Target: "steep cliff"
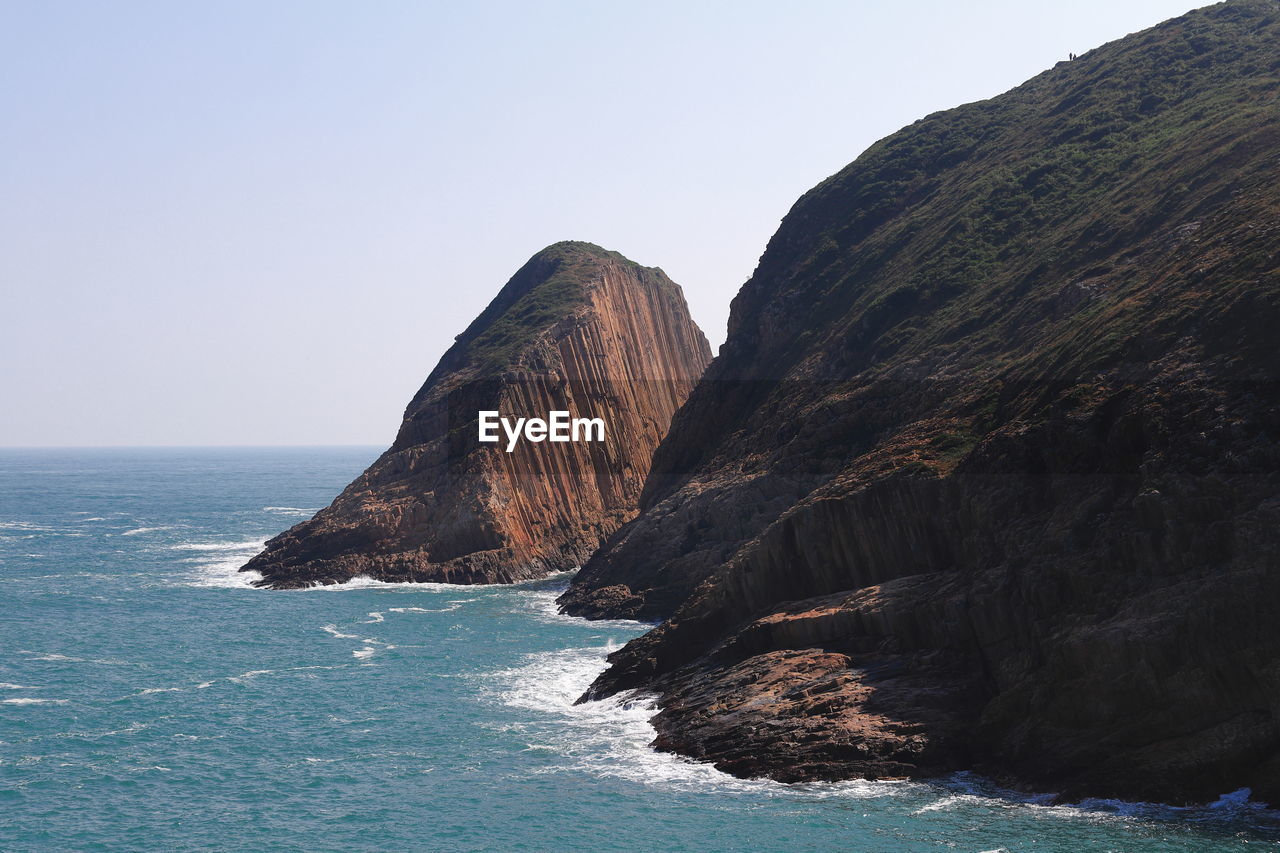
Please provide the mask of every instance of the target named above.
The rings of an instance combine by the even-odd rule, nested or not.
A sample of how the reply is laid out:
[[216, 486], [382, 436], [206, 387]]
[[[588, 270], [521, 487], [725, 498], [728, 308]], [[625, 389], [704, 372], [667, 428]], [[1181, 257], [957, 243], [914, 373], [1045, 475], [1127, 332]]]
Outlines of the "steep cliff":
[[1054, 791], [1176, 801], [1204, 799], [1244, 786], [1280, 804], [1280, 350], [1280, 5], [1272, 0], [1235, 0], [1189, 14], [1063, 63], [1002, 96], [930, 116], [882, 141], [796, 202], [732, 306], [729, 337], [657, 451], [636, 518], [591, 559], [562, 601], [569, 613], [668, 619], [615, 654], [590, 696], [641, 686], [659, 693], [658, 746], [713, 761], [730, 772], [788, 779], [907, 776], [971, 767]]
[[[262, 572], [260, 585], [281, 588], [344, 582], [357, 575], [386, 580], [468, 583], [511, 582], [581, 565], [606, 537], [633, 516], [653, 451], [711, 356], [707, 342], [690, 317], [680, 288], [659, 269], [643, 267], [588, 243], [566, 242], [547, 247], [524, 265], [448, 351], [409, 404], [395, 443], [318, 515], [273, 538], [242, 570]], [[552, 410], [604, 421], [604, 440], [559, 442], [524, 440], [508, 452], [505, 432], [497, 443], [479, 442], [478, 414], [495, 410], [505, 417], [547, 418]]]

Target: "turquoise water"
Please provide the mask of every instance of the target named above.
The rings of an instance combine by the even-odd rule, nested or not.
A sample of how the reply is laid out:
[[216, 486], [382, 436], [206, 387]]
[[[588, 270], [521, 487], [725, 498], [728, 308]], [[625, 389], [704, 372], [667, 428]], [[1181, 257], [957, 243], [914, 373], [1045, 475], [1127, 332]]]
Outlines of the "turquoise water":
[[290, 592], [254, 591], [235, 570], [268, 537], [321, 507], [376, 455], [373, 449], [0, 451], [0, 769], [0, 850], [521, 850], [1180, 851], [1233, 850], [1277, 846], [1280, 820], [1236, 794], [1204, 809], [1184, 810], [1099, 802], [1081, 810], [991, 796], [980, 780], [961, 776], [935, 784], [876, 783], [800, 786], [731, 779], [707, 767], [651, 752], [644, 699], [572, 706], [612, 650], [645, 628], [634, 622], [593, 623], [556, 615], [553, 602], [566, 577], [506, 588], [356, 583], [342, 587]]

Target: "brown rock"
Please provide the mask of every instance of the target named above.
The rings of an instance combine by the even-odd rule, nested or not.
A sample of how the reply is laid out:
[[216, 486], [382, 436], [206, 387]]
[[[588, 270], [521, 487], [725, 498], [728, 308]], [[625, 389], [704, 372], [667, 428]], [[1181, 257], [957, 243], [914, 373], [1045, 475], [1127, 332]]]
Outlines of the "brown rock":
[[[383, 580], [470, 583], [513, 582], [579, 566], [607, 536], [634, 515], [652, 452], [711, 355], [706, 340], [689, 315], [680, 289], [660, 269], [643, 267], [588, 243], [558, 243], [538, 253], [522, 268], [446, 354], [409, 405], [395, 443], [327, 508], [275, 538], [242, 569], [262, 572], [260, 585], [276, 588], [339, 583], [360, 575]], [[605, 440], [558, 443], [522, 441], [508, 454], [505, 434], [497, 444], [478, 441], [478, 412], [493, 409], [508, 417], [546, 418], [554, 410], [605, 420]]]
[[1280, 247], [1279, 5], [1269, 0], [1231, 0], [1102, 47], [999, 97], [928, 117], [883, 141], [799, 199], [733, 303], [728, 340], [658, 448], [638, 516], [594, 555], [562, 600], [570, 612], [608, 615], [609, 588], [619, 613], [668, 619], [615, 654], [589, 696], [638, 687], [658, 692], [660, 744], [740, 772], [791, 780], [978, 768], [1072, 797], [1090, 794], [1185, 803], [1249, 786], [1259, 799], [1280, 804]]

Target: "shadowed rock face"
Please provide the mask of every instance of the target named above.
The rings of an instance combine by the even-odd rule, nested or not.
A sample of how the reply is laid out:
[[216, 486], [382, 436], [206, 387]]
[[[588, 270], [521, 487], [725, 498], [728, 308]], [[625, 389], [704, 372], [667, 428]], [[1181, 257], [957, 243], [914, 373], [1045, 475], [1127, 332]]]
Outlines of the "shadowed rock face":
[[1280, 307], [1280, 3], [1240, 0], [1202, 10], [1084, 54], [999, 97], [928, 117], [879, 143], [797, 202], [733, 303], [728, 341], [680, 412], [655, 456], [637, 517], [592, 558], [561, 601], [569, 613], [668, 620], [618, 652], [589, 697], [640, 686], [659, 693], [658, 746], [703, 758], [731, 772], [790, 780], [925, 774], [970, 767], [1073, 797], [1088, 794], [1170, 801], [1203, 800], [1248, 785], [1260, 799], [1280, 802]]
[[[327, 508], [275, 538], [242, 569], [262, 572], [260, 585], [278, 588], [339, 583], [358, 575], [384, 580], [465, 583], [513, 582], [579, 566], [611, 532], [633, 516], [654, 448], [710, 358], [708, 343], [691, 319], [679, 287], [659, 269], [640, 267], [620, 255], [586, 243], [558, 243], [538, 253], [517, 273], [446, 354], [409, 405], [395, 443]], [[508, 454], [506, 440], [482, 444], [478, 439], [478, 412], [493, 410], [507, 417], [546, 418], [551, 411], [569, 411], [575, 417], [604, 419], [605, 441], [559, 443], [522, 441]]]

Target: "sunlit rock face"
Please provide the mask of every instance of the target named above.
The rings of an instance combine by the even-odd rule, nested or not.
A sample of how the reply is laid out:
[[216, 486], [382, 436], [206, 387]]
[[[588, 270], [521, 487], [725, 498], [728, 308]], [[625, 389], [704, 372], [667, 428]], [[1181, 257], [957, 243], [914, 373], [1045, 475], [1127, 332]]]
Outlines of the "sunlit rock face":
[[1280, 804], [1280, 346], [1280, 3], [1238, 0], [1200, 10], [1067, 61], [1001, 96], [930, 116], [882, 141], [798, 200], [733, 303], [728, 339], [655, 455], [637, 519], [619, 530], [579, 574], [562, 601], [569, 613], [668, 620], [614, 655], [593, 696], [639, 686], [660, 694], [659, 746], [712, 761], [734, 773], [787, 779], [926, 774], [973, 767], [1046, 790], [1170, 801], [1204, 800], [1248, 785], [1257, 797]]
[[[620, 525], [634, 516], [653, 451], [711, 356], [705, 337], [691, 319], [680, 288], [659, 269], [643, 267], [589, 243], [558, 243], [538, 253], [511, 279], [485, 311], [457, 339], [408, 406], [396, 442], [331, 504], [312, 518], [275, 537], [244, 569], [262, 572], [261, 585], [280, 588], [339, 583], [360, 575], [387, 581], [498, 583], [527, 579], [578, 566]], [[499, 412], [504, 417], [548, 420], [555, 411], [602, 422], [604, 437], [586, 430], [577, 441], [480, 441], [480, 412]]]

